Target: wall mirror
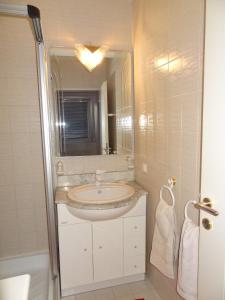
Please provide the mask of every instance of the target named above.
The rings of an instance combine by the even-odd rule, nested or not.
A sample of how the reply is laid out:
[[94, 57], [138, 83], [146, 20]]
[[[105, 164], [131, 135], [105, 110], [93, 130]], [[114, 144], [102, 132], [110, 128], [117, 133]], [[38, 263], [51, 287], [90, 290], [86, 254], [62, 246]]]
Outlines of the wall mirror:
[[75, 156], [92, 155], [115, 154], [125, 154], [129, 155], [133, 153], [133, 113], [134, 107], [133, 102], [132, 79], [132, 61], [130, 52], [108, 50], [105, 54], [104, 58], [100, 64], [90, 72], [76, 57], [74, 49], [64, 48], [52, 48], [50, 51], [51, 87], [52, 97], [51, 101], [54, 118], [55, 144], [57, 156]]

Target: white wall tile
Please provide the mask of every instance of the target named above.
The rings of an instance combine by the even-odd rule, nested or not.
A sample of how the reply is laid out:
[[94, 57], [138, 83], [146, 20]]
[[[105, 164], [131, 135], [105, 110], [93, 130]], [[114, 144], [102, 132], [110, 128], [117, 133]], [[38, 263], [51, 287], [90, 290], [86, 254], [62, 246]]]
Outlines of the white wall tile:
[[[10, 120], [9, 107], [5, 106], [1, 106], [0, 115], [0, 132], [3, 133], [10, 133], [11, 131], [11, 127]], [[2, 84], [1, 89], [4, 89], [4, 87]], [[1, 79], [0, 81], [1, 83]]]
[[14, 133], [28, 133], [29, 131], [29, 110], [25, 107], [16, 106], [12, 106], [11, 108], [10, 106], [10, 121], [13, 134]]
[[7, 216], [10, 212], [15, 211], [16, 211], [16, 203], [15, 199], [14, 186], [12, 185], [3, 185], [5, 186], [0, 186], [0, 210], [1, 212], [4, 211], [4, 214]]
[[10, 159], [0, 159], [1, 172], [0, 173], [0, 186], [3, 185], [9, 185], [13, 184], [13, 181], [15, 177], [14, 174], [12, 160]]
[[4, 133], [0, 133], [0, 155], [1, 159], [12, 159], [12, 139], [10, 134]]
[[[38, 182], [41, 190], [43, 190], [43, 175], [40, 130], [39, 109], [38, 96], [35, 46], [32, 32], [29, 23], [24, 19], [10, 18], [6, 16], [0, 16], [2, 29], [0, 35], [2, 42], [0, 46], [0, 63], [1, 67], [0, 82], [0, 167], [1, 171], [0, 176], [0, 221], [1, 225], [0, 234], [0, 257], [13, 256], [47, 249], [47, 233], [46, 228], [40, 226], [35, 220], [35, 214], [40, 214], [45, 220], [46, 216], [44, 207], [45, 197], [44, 193], [39, 193], [40, 198], [36, 200], [37, 192], [33, 198], [34, 184]], [[34, 159], [37, 163], [31, 163]], [[35, 205], [39, 201], [40, 205]]]
[[34, 192], [32, 188], [32, 184], [21, 184], [15, 186], [15, 197], [17, 205], [17, 209], [21, 211], [28, 209], [31, 210], [34, 208], [34, 204], [33, 195]]
[[13, 133], [11, 137], [10, 137], [11, 139], [13, 151], [13, 155], [15, 159], [25, 158], [30, 157], [31, 153], [31, 146], [29, 133], [25, 132], [22, 132], [18, 133]]
[[[40, 130], [40, 122], [36, 62], [35, 43], [29, 22], [22, 18], [13, 18], [6, 16], [1, 16], [0, 49], [0, 63], [1, 67], [0, 78], [0, 134], [4, 134], [0, 138], [0, 189], [10, 187], [15, 191], [16, 207], [27, 207], [31, 215], [31, 208], [34, 204], [36, 217], [31, 221], [28, 212], [24, 218], [34, 232], [26, 232], [26, 227], [18, 225], [23, 222], [23, 215], [18, 213], [17, 217], [13, 220], [15, 228], [8, 229], [0, 234], [0, 257], [27, 253], [47, 249], [47, 233], [45, 225], [40, 226], [40, 222], [44, 221], [46, 215], [45, 208], [45, 199], [43, 177], [43, 167]], [[55, 4], [55, 0], [43, 1], [38, 0], [36, 4], [42, 11], [42, 22], [46, 45], [51, 46], [63, 45], [68, 46], [74, 46], [75, 40], [83, 43], [90, 42], [98, 45], [106, 43], [114, 49], [121, 49], [128, 50], [131, 46], [131, 3], [127, 1], [123, 2], [117, 0], [112, 2], [100, 0], [95, 1], [94, 11], [89, 9], [94, 4], [90, 0], [77, 3], [71, 1], [66, 6], [62, 3]], [[68, 161], [68, 170], [74, 170], [78, 173], [84, 173], [84, 159], [79, 163], [75, 162], [71, 164]], [[3, 217], [7, 206], [6, 202], [1, 202], [1, 207], [5, 207], [0, 213], [0, 219]], [[81, 27], [76, 25], [81, 23], [86, 25]], [[21, 5], [20, 0], [13, 2]], [[0, 190], [0, 197], [4, 193]], [[9, 209], [13, 203], [9, 202]], [[85, 170], [89, 171], [87, 165]]]
[[[158, 202], [160, 187], [167, 182], [168, 177], [176, 176], [177, 182], [174, 190], [176, 198], [176, 210], [180, 232], [183, 219], [183, 212], [185, 204], [188, 200], [197, 198], [199, 186], [200, 144], [201, 106], [202, 60], [203, 44], [203, 20], [204, 14], [203, 1], [156, 0], [135, 1], [134, 55], [136, 116], [135, 130], [135, 166], [136, 180], [150, 192], [150, 200], [148, 204], [148, 221], [147, 232], [148, 256], [150, 252], [154, 225], [154, 212]], [[176, 292], [176, 281], [169, 281], [152, 267], [148, 265], [152, 278], [152, 282], [163, 299], [180, 299]], [[150, 127], [140, 126], [139, 119], [142, 114], [150, 116]], [[148, 173], [144, 174], [142, 170], [143, 163], [148, 163]], [[199, 215], [190, 211], [192, 217], [196, 222]]]

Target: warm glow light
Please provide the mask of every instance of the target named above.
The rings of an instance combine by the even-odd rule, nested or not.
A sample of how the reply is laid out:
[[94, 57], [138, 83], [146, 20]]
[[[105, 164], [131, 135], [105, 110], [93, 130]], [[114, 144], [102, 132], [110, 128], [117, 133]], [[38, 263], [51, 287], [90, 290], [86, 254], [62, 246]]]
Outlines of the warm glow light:
[[126, 116], [128, 117], [122, 117], [121, 120], [121, 127], [127, 129], [131, 129], [132, 127], [132, 117], [130, 116]]
[[56, 126], [61, 127], [65, 127], [66, 125], [66, 123], [64, 122], [56, 122]]
[[139, 118], [139, 125], [142, 130], [144, 130], [146, 128], [147, 124], [148, 119], [147, 121], [147, 116], [143, 114], [141, 114]]
[[86, 47], [80, 44], [78, 44], [74, 46], [76, 47], [75, 53], [77, 57], [84, 66], [91, 72], [95, 67], [101, 63], [104, 57], [107, 50], [107, 47], [103, 46], [99, 48], [94, 51], [93, 52]]
[[163, 67], [161, 66], [167, 65], [169, 61], [168, 58], [169, 57], [161, 57], [155, 60], [155, 67], [158, 68]]
[[182, 59], [178, 57], [176, 59], [175, 57], [171, 55], [171, 57], [169, 60], [168, 56], [157, 58], [154, 63], [155, 67], [156, 68], [163, 72], [167, 72], [168, 71], [171, 73], [175, 73], [180, 71], [185, 65], [184, 61], [182, 61]]
[[180, 71], [182, 68], [182, 62], [180, 58], [179, 58], [172, 60], [169, 64], [169, 72], [174, 73]]

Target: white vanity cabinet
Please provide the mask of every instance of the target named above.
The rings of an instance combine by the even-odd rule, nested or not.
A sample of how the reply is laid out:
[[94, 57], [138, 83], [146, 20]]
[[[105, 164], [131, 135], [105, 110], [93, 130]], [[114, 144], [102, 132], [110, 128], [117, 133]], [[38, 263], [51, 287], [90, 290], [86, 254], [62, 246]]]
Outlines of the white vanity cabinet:
[[138, 216], [136, 217], [130, 217], [124, 218], [124, 276], [131, 275], [138, 273], [145, 273], [145, 243], [146, 221], [146, 216]]
[[118, 278], [123, 276], [123, 219], [115, 219], [106, 221], [96, 222], [93, 223], [93, 254], [94, 276], [94, 280], [95, 282]]
[[72, 215], [68, 210], [65, 204], [57, 204], [58, 214], [59, 254], [60, 264], [60, 272], [62, 295], [65, 296], [78, 293], [120, 284], [144, 279], [145, 267], [146, 228], [146, 195], [142, 195], [134, 207], [127, 213], [121, 217], [111, 220], [90, 222], [85, 220], [82, 220]]
[[91, 224], [87, 223], [80, 224], [59, 226], [59, 242], [60, 264], [61, 282], [61, 286], [65, 289], [70, 288], [81, 285], [87, 284], [93, 282], [93, 275], [92, 252], [92, 231]]

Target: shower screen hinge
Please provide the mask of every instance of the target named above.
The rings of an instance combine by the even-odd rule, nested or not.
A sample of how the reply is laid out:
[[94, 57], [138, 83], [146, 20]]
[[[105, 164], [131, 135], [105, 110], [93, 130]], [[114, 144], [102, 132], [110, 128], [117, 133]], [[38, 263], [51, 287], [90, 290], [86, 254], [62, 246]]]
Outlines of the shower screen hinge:
[[36, 7], [31, 5], [27, 5], [27, 9], [29, 17], [33, 19], [33, 18], [37, 18], [40, 19], [40, 10]]

